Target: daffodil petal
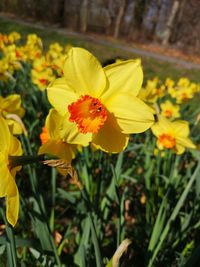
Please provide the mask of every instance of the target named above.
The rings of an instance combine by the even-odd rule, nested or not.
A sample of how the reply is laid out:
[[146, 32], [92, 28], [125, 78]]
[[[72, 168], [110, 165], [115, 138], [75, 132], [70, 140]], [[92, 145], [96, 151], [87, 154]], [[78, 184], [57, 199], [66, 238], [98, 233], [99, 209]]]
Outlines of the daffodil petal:
[[173, 127], [174, 129], [175, 135], [177, 135], [181, 137], [187, 137], [189, 134], [189, 123], [187, 121], [183, 121], [180, 120], [172, 122]]
[[10, 130], [13, 134], [18, 135], [22, 134], [23, 133], [23, 129], [21, 125], [16, 121], [15, 121], [12, 119], [7, 119], [7, 122]]
[[55, 109], [51, 109], [49, 112], [48, 116], [47, 116], [45, 124], [50, 137], [50, 139], [59, 139], [60, 134], [59, 130], [61, 126], [62, 122], [62, 121], [64, 117], [59, 114]]
[[75, 145], [69, 145], [68, 143], [60, 141], [61, 140], [48, 140], [46, 143], [41, 146], [39, 150], [39, 154], [48, 154], [53, 155], [59, 158], [67, 160], [69, 163], [74, 158], [75, 154]]
[[6, 216], [9, 223], [13, 226], [16, 224], [18, 218], [19, 206], [19, 195], [17, 186], [15, 182], [15, 180], [9, 171], [9, 170], [5, 163], [3, 165], [1, 158], [1, 154], [0, 156], [0, 164], [1, 162], [0, 169], [1, 176], [0, 183], [0, 197], [6, 197]]
[[129, 60], [116, 63], [106, 66], [104, 69], [109, 82], [109, 89], [103, 94], [102, 98], [104, 102], [109, 101], [109, 97], [114, 93], [129, 93], [135, 95], [133, 96], [137, 96], [142, 85], [143, 79], [143, 73], [141, 65], [141, 61], [139, 59], [135, 60]]
[[188, 137], [182, 137], [178, 136], [176, 139], [177, 144], [182, 145], [182, 146], [195, 149], [196, 147]]
[[15, 137], [13, 136], [11, 136], [11, 144], [9, 148], [9, 155], [16, 156], [14, 155], [19, 156], [23, 154], [23, 152], [20, 141]]
[[92, 135], [91, 133], [87, 133], [85, 134], [80, 132], [78, 128], [76, 123], [73, 123], [69, 121], [69, 114], [66, 114], [64, 117], [60, 126], [60, 135], [61, 139], [65, 140], [67, 143], [80, 145], [87, 146], [92, 139]]
[[3, 157], [3, 153], [0, 152], [0, 197], [5, 197], [7, 193], [7, 186], [8, 188], [10, 174], [7, 166], [5, 162], [5, 158]]
[[105, 123], [98, 133], [93, 136], [92, 143], [93, 144], [95, 148], [100, 149], [106, 152], [113, 153], [118, 153], [124, 150], [128, 143], [129, 137], [129, 135], [125, 134], [123, 134], [120, 130], [119, 126], [117, 124], [116, 120], [112, 114], [109, 114], [107, 119]]
[[164, 148], [163, 144], [161, 142], [160, 143], [158, 139], [157, 142], [157, 147], [161, 150], [165, 149]]
[[79, 96], [76, 93], [73, 88], [74, 87], [69, 87], [65, 78], [61, 78], [57, 79], [53, 82], [47, 87], [47, 93], [49, 101], [54, 108], [62, 115], [66, 114], [68, 111], [68, 105], [77, 100]]
[[11, 135], [7, 124], [5, 119], [0, 115], [0, 151], [7, 150], [8, 150], [8, 149], [10, 145], [10, 139]]
[[140, 133], [145, 131], [149, 128], [151, 127], [154, 122], [154, 115], [153, 117], [152, 109], [147, 106], [144, 102], [140, 100], [136, 97], [130, 94], [124, 94], [120, 93], [122, 94], [117, 94], [112, 97], [106, 107], [109, 111], [111, 113], [115, 116], [116, 120], [121, 129], [123, 133], [129, 134], [134, 133]]
[[176, 144], [176, 153], [179, 155], [184, 153], [185, 149], [185, 147], [179, 144]]
[[86, 50], [81, 48], [77, 48], [73, 47], [69, 51], [66, 57], [64, 65], [64, 76], [67, 82], [67, 85], [74, 90], [77, 94], [82, 95], [89, 95], [95, 97], [99, 97], [105, 89], [107, 82], [106, 76], [102, 67], [98, 60], [90, 53]]
[[25, 111], [21, 106], [21, 96], [17, 94], [12, 94], [4, 98], [2, 97], [0, 97], [0, 103], [1, 109], [7, 113], [12, 113], [16, 114], [20, 117], [23, 117], [25, 113]]
[[9, 185], [8, 192], [7, 190], [6, 205], [6, 216], [9, 223], [14, 227], [18, 219], [19, 207], [19, 194], [18, 189], [13, 177], [11, 176], [9, 177], [10, 181], [12, 181]]

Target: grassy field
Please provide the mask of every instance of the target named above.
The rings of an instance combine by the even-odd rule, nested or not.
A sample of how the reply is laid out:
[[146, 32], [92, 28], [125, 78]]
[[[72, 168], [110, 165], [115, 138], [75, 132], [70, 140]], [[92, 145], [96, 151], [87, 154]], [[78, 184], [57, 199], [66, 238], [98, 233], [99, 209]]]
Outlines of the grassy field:
[[[98, 44], [98, 37], [95, 42], [86, 38], [85, 39], [81, 36], [73, 36], [68, 34], [58, 33], [56, 29], [52, 29], [48, 28], [48, 30], [40, 28], [37, 24], [32, 26], [25, 25], [21, 23], [14, 22], [4, 18], [0, 18], [0, 32], [4, 33], [8, 33], [12, 31], [16, 31], [20, 33], [25, 36], [29, 33], [35, 33], [41, 37], [44, 42], [44, 48], [47, 48], [50, 43], [54, 42], [58, 42], [63, 45], [69, 44], [85, 48], [92, 52], [102, 63], [118, 58], [128, 59], [129, 58], [136, 58], [141, 57], [136, 54], [130, 53], [118, 48], [113, 47], [111, 41], [110, 45], [106, 45]], [[186, 69], [180, 66], [171, 63], [159, 61], [145, 56], [141, 58], [144, 71], [144, 76], [145, 80], [158, 76], [163, 81], [166, 77], [170, 77], [175, 80], [179, 79], [181, 77], [187, 77], [193, 81], [200, 82], [199, 70], [195, 69]]]

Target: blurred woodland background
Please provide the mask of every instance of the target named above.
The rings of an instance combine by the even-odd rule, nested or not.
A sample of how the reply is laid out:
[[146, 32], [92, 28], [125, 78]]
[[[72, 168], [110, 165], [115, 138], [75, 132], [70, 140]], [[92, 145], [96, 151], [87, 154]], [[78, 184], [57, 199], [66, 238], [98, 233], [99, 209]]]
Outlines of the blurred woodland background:
[[200, 54], [200, 0], [111, 0], [0, 0], [0, 11], [12, 13], [23, 18], [31, 18], [40, 21], [52, 23], [75, 31], [86, 32], [99, 33], [117, 38], [121, 37], [129, 41], [145, 43], [157, 42], [163, 45], [171, 45], [186, 52]]

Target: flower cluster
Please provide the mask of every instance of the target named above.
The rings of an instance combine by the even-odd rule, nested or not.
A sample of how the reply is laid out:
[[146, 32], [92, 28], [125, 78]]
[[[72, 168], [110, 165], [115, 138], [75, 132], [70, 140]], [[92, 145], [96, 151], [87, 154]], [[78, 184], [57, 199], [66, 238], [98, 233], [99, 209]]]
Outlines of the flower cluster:
[[157, 145], [160, 150], [169, 149], [173, 151], [178, 154], [182, 154], [185, 150], [186, 147], [191, 148], [195, 148], [195, 145], [188, 139], [189, 133], [189, 125], [187, 121], [179, 120], [173, 120], [182, 117], [181, 111], [182, 106], [200, 92], [200, 85], [191, 82], [186, 78], [180, 78], [176, 84], [171, 78], [167, 78], [165, 82], [161, 83], [158, 78], [151, 79], [153, 80], [148, 80], [145, 87], [141, 89], [138, 97], [144, 101], [154, 109], [157, 114], [157, 122], [152, 126], [152, 130], [153, 134], [157, 137]]
[[181, 78], [175, 83], [172, 79], [168, 78], [162, 83], [157, 77], [155, 78], [147, 81], [146, 86], [141, 89], [139, 93], [139, 98], [146, 102], [147, 104], [152, 105], [157, 102], [166, 98], [171, 98], [173, 102], [177, 103], [178, 104], [185, 103], [191, 99], [193, 98], [196, 93], [200, 93], [200, 84], [195, 83], [186, 78]]
[[1, 56], [0, 63], [0, 79], [3, 80], [7, 80], [13, 76], [15, 71], [16, 71], [22, 68], [22, 63], [25, 62], [31, 62], [40, 57], [42, 53], [42, 42], [40, 38], [36, 35], [34, 34], [29, 34], [27, 37], [26, 43], [23, 45], [20, 44], [21, 38], [20, 34], [16, 32], [13, 32], [8, 35], [5, 35], [1, 34], [0, 37], [0, 52]]
[[46, 53], [43, 52], [43, 44], [41, 39], [35, 34], [28, 34], [24, 45], [20, 34], [16, 32], [13, 32], [7, 35], [0, 34], [0, 80], [7, 81], [5, 80], [11, 79], [16, 71], [23, 68], [23, 63], [30, 63], [32, 67], [31, 68], [31, 75], [33, 83], [41, 90], [44, 90], [51, 81], [55, 80], [56, 77], [62, 75], [62, 71], [65, 57], [66, 53], [71, 46], [69, 44], [63, 48], [60, 44], [56, 43], [51, 44], [48, 49]]

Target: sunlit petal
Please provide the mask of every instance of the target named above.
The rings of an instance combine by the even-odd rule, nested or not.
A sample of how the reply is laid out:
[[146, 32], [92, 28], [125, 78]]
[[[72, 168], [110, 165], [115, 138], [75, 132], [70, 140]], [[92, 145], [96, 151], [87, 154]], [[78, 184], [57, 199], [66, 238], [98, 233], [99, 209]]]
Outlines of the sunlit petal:
[[73, 47], [69, 51], [65, 60], [64, 67], [64, 75], [68, 86], [74, 90], [77, 94], [82, 95], [88, 94], [94, 97], [99, 97], [105, 89], [107, 81], [106, 80], [106, 76], [102, 67], [98, 60], [90, 53], [86, 50], [81, 48], [77, 48]]
[[47, 88], [47, 92], [48, 98], [51, 104], [59, 113], [63, 115], [67, 113], [68, 111], [68, 105], [75, 101], [79, 97], [73, 89], [73, 87], [69, 87], [65, 78], [59, 78], [50, 84]]
[[195, 149], [196, 147], [189, 138], [185, 137], [178, 136], [177, 139], [177, 144], [182, 145], [182, 146]]
[[123, 133], [128, 133], [126, 134], [135, 133], [139, 133], [143, 132], [149, 128], [151, 127], [154, 122], [154, 118], [153, 116], [152, 109], [150, 108], [143, 102], [134, 96], [130, 94], [115, 94], [110, 100], [106, 107], [109, 111], [111, 113], [116, 117], [118, 125], [119, 125]]
[[59, 158], [67, 160], [69, 163], [74, 158], [75, 154], [75, 150], [76, 146], [70, 145], [68, 143], [60, 141], [61, 140], [50, 140], [48, 141], [40, 147], [39, 152], [39, 154], [48, 154], [53, 155]]
[[0, 153], [0, 197], [4, 197], [6, 196], [7, 188], [7, 187], [9, 183], [10, 174], [7, 166], [5, 161], [5, 157], [3, 156], [1, 152]]
[[0, 151], [7, 150], [8, 150], [8, 149], [10, 145], [10, 135], [11, 137], [9, 130], [7, 123], [6, 124], [5, 118], [4, 120], [0, 114]]
[[141, 88], [143, 79], [143, 73], [141, 65], [141, 61], [139, 59], [137, 60], [131, 60], [123, 61], [109, 65], [104, 68], [106, 74], [108, 78], [109, 84], [109, 89], [103, 94], [102, 98], [104, 102], [109, 101], [109, 98], [113, 95], [111, 94], [126, 93], [130, 93], [136, 96]]
[[48, 131], [49, 137], [52, 139], [59, 139], [60, 133], [59, 129], [60, 130], [62, 123], [64, 117], [59, 114], [55, 109], [51, 109], [46, 119], [46, 124], [45, 124]]
[[19, 194], [18, 189], [14, 180], [13, 177], [10, 177], [10, 182], [9, 187], [7, 192], [6, 203], [6, 216], [9, 223], [14, 227], [18, 219], [19, 207]]
[[13, 136], [12, 136], [11, 140], [12, 140], [11, 144], [9, 148], [9, 155], [15, 156], [19, 156], [23, 154], [23, 153], [22, 149], [21, 144], [17, 138]]
[[109, 114], [108, 118], [104, 125], [99, 131], [98, 133], [93, 136], [92, 143], [97, 149], [100, 149], [107, 152], [114, 153], [118, 153], [124, 150], [128, 143], [129, 137], [129, 135], [125, 134], [123, 134], [120, 130], [119, 126], [117, 124], [116, 119], [112, 116], [114, 115]]
[[7, 113], [12, 113], [16, 114], [20, 117], [23, 117], [25, 112], [25, 111], [21, 106], [21, 96], [17, 94], [12, 94], [4, 98], [0, 96], [0, 102], [1, 110], [6, 112]]
[[179, 155], [183, 153], [184, 153], [185, 149], [185, 147], [179, 144], [176, 144], [176, 153]]
[[175, 134], [180, 136], [185, 137], [189, 135], [189, 123], [187, 121], [183, 121], [179, 120], [180, 121], [176, 121], [172, 122], [172, 123], [174, 130]]

